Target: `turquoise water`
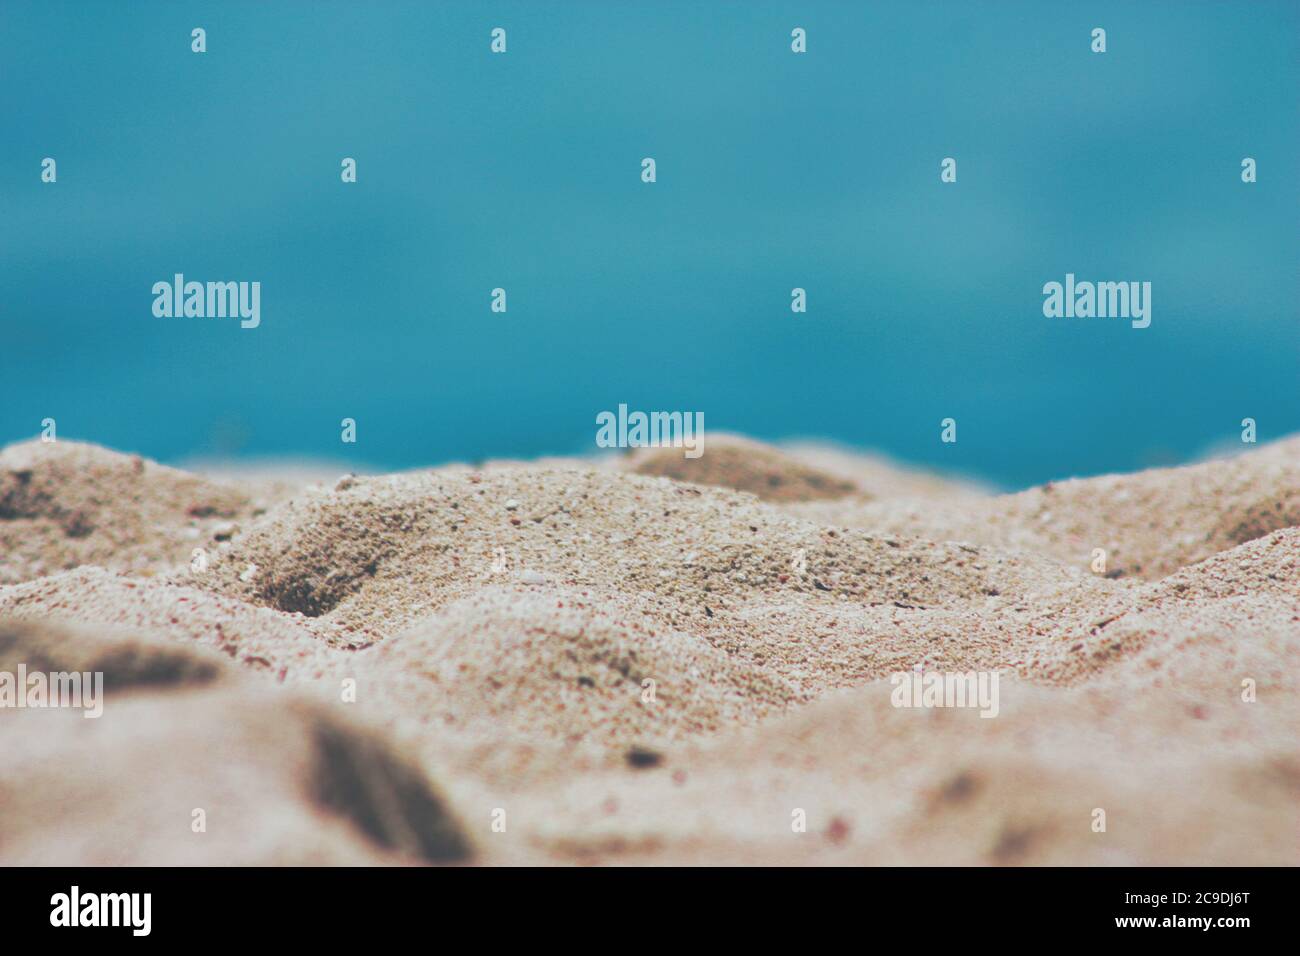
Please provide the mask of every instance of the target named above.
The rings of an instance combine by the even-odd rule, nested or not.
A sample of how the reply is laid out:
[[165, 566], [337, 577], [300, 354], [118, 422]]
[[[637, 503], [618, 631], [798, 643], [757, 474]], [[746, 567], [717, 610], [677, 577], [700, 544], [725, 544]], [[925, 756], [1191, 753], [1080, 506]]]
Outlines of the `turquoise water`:
[[[34, 436], [51, 416], [61, 437], [86, 439], [172, 461], [198, 455], [329, 456], [389, 468], [484, 457], [595, 451], [596, 414], [619, 407], [703, 412], [706, 426], [775, 439], [817, 435], [1013, 485], [1184, 459], [1238, 436], [1242, 417], [1256, 418], [1261, 442], [1300, 428], [1297, 206], [1299, 4], [1135, 3], [530, 3], [5, 3], [0, 4], [0, 443]], [[155, 318], [151, 287], [178, 272], [190, 279], [261, 282], [261, 326], [242, 330], [235, 319]], [[1153, 322], [1044, 317], [1042, 286], [1065, 278], [1151, 282]], [[958, 442], [940, 443], [940, 419], [958, 420]], [[791, 313], [791, 288], [807, 288], [808, 313]], [[939, 182], [942, 158], [958, 159], [957, 183]], [[507, 29], [507, 54], [491, 54], [489, 31]], [[808, 53], [791, 53], [790, 30], [807, 29]], [[357, 159], [358, 182], [340, 182], [341, 158]], [[1241, 183], [1244, 156], [1258, 160], [1258, 183]], [[207, 29], [207, 53], [191, 53], [190, 30]], [[342, 418], [357, 420], [357, 443], [340, 443]], [[57, 183], [41, 183], [42, 158], [57, 159]], [[1094, 26], [1107, 29], [1107, 53], [1090, 52]], [[489, 310], [494, 287], [507, 289], [508, 312]], [[657, 183], [640, 181], [645, 156], [657, 160]]]

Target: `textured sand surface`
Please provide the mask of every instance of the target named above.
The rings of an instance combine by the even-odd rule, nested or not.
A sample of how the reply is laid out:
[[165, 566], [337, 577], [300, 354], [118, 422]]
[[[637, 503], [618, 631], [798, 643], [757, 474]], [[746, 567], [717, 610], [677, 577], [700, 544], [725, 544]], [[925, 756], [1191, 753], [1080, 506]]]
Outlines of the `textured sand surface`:
[[1029, 550], [1080, 568], [1090, 568], [1095, 548], [1107, 551], [1107, 575], [1160, 579], [1186, 566], [1272, 531], [1300, 524], [1300, 438], [1290, 438], [1233, 458], [1183, 467], [1050, 483], [1018, 494], [952, 501], [912, 500], [820, 502], [796, 506], [792, 512], [810, 520], [942, 540], [961, 540], [999, 547]]
[[[700, 460], [663, 448], [600, 461], [498, 462], [321, 483], [271, 477], [210, 479], [77, 442], [27, 443], [0, 451], [0, 669], [104, 671], [105, 715], [89, 721], [73, 710], [0, 710], [0, 862], [183, 863], [676, 863], [1235, 864], [1300, 862], [1300, 438], [1188, 467], [1060, 482], [1012, 495], [896, 467], [881, 459], [808, 444], [781, 449], [712, 434]], [[1000, 712], [893, 707], [891, 673], [999, 672]], [[196, 808], [206, 811], [206, 832], [190, 829]]]
[[300, 695], [267, 691], [213, 655], [102, 626], [92, 628], [0, 620], [0, 670], [102, 671], [104, 675], [105, 713], [89, 720], [73, 709], [12, 709], [0, 723], [0, 747], [5, 756], [0, 795], [6, 825], [0, 836], [0, 858], [13, 865], [219, 865], [455, 862], [469, 858], [471, 849], [465, 835], [420, 769], [359, 723], [347, 723]]
[[0, 449], [0, 585], [89, 564], [142, 574], [157, 573], [190, 561], [191, 549], [215, 542], [215, 535], [225, 536], [237, 521], [259, 515], [272, 495], [264, 488], [244, 488], [211, 481], [134, 456], [124, 455], [84, 443], [32, 441]]

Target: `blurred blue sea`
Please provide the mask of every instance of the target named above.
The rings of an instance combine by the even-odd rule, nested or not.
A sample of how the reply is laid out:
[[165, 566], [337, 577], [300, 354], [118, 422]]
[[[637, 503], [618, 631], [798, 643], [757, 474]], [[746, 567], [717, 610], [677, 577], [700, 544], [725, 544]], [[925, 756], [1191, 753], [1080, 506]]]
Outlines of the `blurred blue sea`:
[[[327, 456], [394, 468], [487, 457], [593, 452], [596, 412], [618, 408], [704, 411], [705, 425], [770, 439], [821, 436], [1012, 486], [1186, 459], [1238, 435], [1242, 417], [1257, 419], [1261, 442], [1300, 429], [1300, 176], [1300, 4], [960, 2], [68, 3], [3, 0], [0, 4], [0, 443], [32, 437], [54, 416], [60, 434], [174, 462], [194, 456]], [[1043, 318], [1041, 287], [1070, 271], [1082, 279], [1152, 281], [1153, 324], [1142, 331], [1121, 320]], [[151, 285], [180, 271], [189, 279], [261, 281], [262, 326], [243, 331], [234, 320], [153, 317]], [[939, 183], [940, 159], [958, 159], [958, 183]], [[491, 55], [489, 31], [508, 30], [508, 54]], [[941, 444], [939, 421], [957, 418], [959, 442]], [[341, 418], [357, 419], [357, 445], [339, 442]], [[340, 183], [342, 157], [358, 159], [358, 183]], [[490, 290], [507, 288], [509, 313], [490, 312]], [[790, 52], [792, 27], [808, 30], [808, 54]], [[808, 289], [808, 313], [789, 311], [794, 286]], [[190, 52], [190, 29], [206, 28], [208, 53]], [[1240, 182], [1243, 156], [1258, 160], [1258, 183]], [[1108, 52], [1089, 51], [1092, 27], [1107, 29]], [[58, 160], [58, 183], [39, 181], [45, 156]], [[658, 183], [640, 182], [644, 156], [657, 159]]]

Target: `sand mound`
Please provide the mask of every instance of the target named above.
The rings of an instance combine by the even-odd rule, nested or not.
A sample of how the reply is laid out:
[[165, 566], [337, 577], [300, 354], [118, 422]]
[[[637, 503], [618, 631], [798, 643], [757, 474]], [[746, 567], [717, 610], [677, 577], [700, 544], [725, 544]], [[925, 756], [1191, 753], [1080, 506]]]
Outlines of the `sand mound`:
[[[571, 589], [528, 590], [497, 585], [451, 605], [413, 627], [350, 659], [364, 695], [393, 703], [390, 709], [444, 732], [453, 731], [485, 744], [479, 759], [496, 758], [487, 769], [497, 776], [519, 776], [549, 744], [548, 762], [571, 766], [605, 762], [652, 765], [660, 759], [662, 749], [682, 740], [749, 725], [799, 699], [798, 691], [778, 677], [717, 650], [697, 636], [663, 631], [653, 617], [610, 601], [594, 602], [586, 593]], [[514, 740], [527, 740], [526, 753], [503, 753]]]
[[1075, 643], [1056, 642], [1045, 656], [1057, 660], [1042, 667], [1046, 677], [1064, 683], [1100, 675], [1129, 686], [1166, 686], [1198, 701], [1241, 692], [1243, 679], [1253, 680], [1259, 693], [1282, 691], [1293, 694], [1298, 688], [1291, 674], [1300, 651], [1300, 529], [1287, 529], [1227, 551], [1137, 590], [1130, 601], [1116, 605]]
[[247, 492], [157, 464], [140, 457], [113, 452], [94, 445], [67, 441], [44, 443], [38, 440], [8, 446], [0, 452], [0, 584], [14, 583], [90, 563], [137, 574], [160, 573], [191, 562], [193, 548], [220, 546], [214, 535], [230, 536], [234, 522], [252, 517], [261, 507]]
[[[529, 842], [557, 859], [594, 862], [907, 863], [1054, 865], [1295, 863], [1294, 847], [1278, 845], [1271, 828], [1299, 823], [1300, 761], [1291, 728], [1300, 720], [1292, 663], [1300, 653], [1300, 590], [1295, 579], [1300, 528], [1242, 545], [1163, 582], [1106, 593], [1112, 614], [1086, 604], [1045, 615], [1024, 639], [1014, 608], [975, 611], [963, 622], [961, 609], [895, 609], [895, 629], [857, 638], [861, 653], [896, 654], [898, 670], [984, 670], [1019, 652], [1023, 666], [1002, 672], [1000, 714], [990, 721], [966, 710], [907, 710], [890, 706], [891, 683], [856, 679], [856, 688], [757, 723], [757, 730], [723, 738], [685, 735], [654, 750], [658, 758], [638, 772], [592, 761], [578, 782], [543, 783], [506, 801], [526, 828]], [[535, 701], [528, 718], [554, 727], [542, 682], [524, 678], [502, 712]], [[474, 654], [448, 646], [445, 667]], [[1217, 587], [1233, 568], [1246, 587]], [[1096, 809], [1107, 811], [1107, 831], [1092, 831]], [[807, 817], [807, 833], [790, 829], [796, 809]], [[786, 634], [808, 619], [794, 615], [783, 623]], [[369, 652], [378, 655], [400, 646], [400, 639]], [[1189, 772], [1199, 781], [1195, 790], [1185, 788]], [[1194, 593], [1189, 581], [1212, 589]], [[417, 655], [399, 667], [413, 670]]]
[[[1300, 723], [1300, 527], [1294, 527], [1298, 440], [1187, 468], [1068, 482], [995, 498], [964, 487], [944, 494], [899, 477], [896, 498], [867, 501], [869, 476], [850, 477], [851, 462], [823, 467], [857, 489], [843, 499], [804, 500], [818, 482], [781, 478], [775, 499], [601, 467], [500, 465], [338, 480], [251, 515], [253, 487], [227, 489], [242, 529], [219, 540], [187, 500], [216, 485], [87, 446], [7, 449], [0, 474], [6, 572], [27, 575], [46, 550], [74, 563], [82, 546], [104, 563], [0, 588], [0, 669], [104, 670], [110, 698], [99, 721], [66, 711], [23, 711], [0, 718], [0, 803], [21, 825], [0, 832], [0, 862], [382, 862], [463, 858], [470, 845], [452, 819], [473, 821], [478, 862], [1177, 864], [1295, 863], [1295, 849], [1275, 837], [1299, 824], [1300, 760], [1292, 729]], [[992, 720], [974, 710], [894, 708], [891, 673], [998, 671], [1001, 712]], [[773, 460], [734, 444], [757, 462], [750, 471], [720, 462], [742, 488]], [[67, 537], [82, 499], [95, 502], [89, 534]], [[211, 552], [207, 569], [186, 568], [194, 540]], [[1107, 573], [1090, 571], [1092, 541], [1107, 549]], [[93, 497], [95, 469], [122, 494]], [[190, 831], [192, 809], [207, 810], [208, 833]], [[17, 456], [46, 456], [31, 469], [13, 468]], [[15, 531], [23, 522], [40, 533], [25, 546]], [[859, 528], [830, 527], [817, 519], [850, 518]], [[1093, 831], [1095, 810], [1106, 810], [1107, 830]]]
[[640, 474], [666, 477], [679, 481], [749, 492], [764, 500], [780, 503], [831, 501], [855, 502], [891, 498], [950, 500], [981, 496], [987, 493], [977, 484], [940, 477], [931, 473], [907, 468], [882, 456], [843, 449], [827, 444], [803, 442], [776, 447], [735, 435], [710, 433], [705, 454], [696, 459], [685, 459], [682, 448], [640, 448], [618, 460], [618, 469]]
[[667, 477], [675, 480], [750, 492], [762, 499], [773, 501], [804, 501], [841, 498], [859, 494], [860, 490], [851, 480], [808, 466], [775, 448], [736, 436], [710, 433], [705, 454], [693, 459], [684, 457], [683, 449], [668, 447], [639, 449], [627, 456], [622, 466], [636, 474]]
[[313, 629], [351, 639], [381, 639], [504, 574], [528, 584], [556, 584], [607, 594], [635, 595], [668, 626], [728, 642], [723, 632], [764, 606], [789, 605], [800, 608], [890, 606], [1017, 605], [1025, 594], [1047, 604], [1106, 589], [1107, 583], [1047, 560], [972, 547], [825, 529], [788, 517], [748, 495], [678, 484], [667, 480], [589, 471], [504, 470], [488, 473], [433, 473], [344, 480], [333, 492], [306, 493], [250, 530], [198, 580], [197, 586], [311, 618]]
[[[997, 719], [982, 719], [974, 710], [893, 708], [887, 681], [847, 691], [703, 751], [675, 754], [661, 767], [632, 779], [627, 774], [602, 773], [539, 793], [517, 814], [534, 823], [533, 839], [559, 859], [593, 862], [776, 863], [899, 865], [1208, 865], [1295, 864], [1295, 847], [1275, 837], [1300, 825], [1300, 762], [1287, 724], [1300, 716], [1290, 698], [1269, 708], [1227, 697], [1208, 714], [1198, 714], [1159, 691], [1059, 690], [1010, 681], [1001, 684], [1001, 711]], [[1104, 811], [1105, 832], [1094, 831], [1098, 810]]]
[[275, 674], [282, 680], [289, 676], [317, 677], [326, 667], [327, 655], [321, 641], [290, 615], [158, 579], [133, 579], [96, 567], [83, 568], [0, 589], [0, 616], [124, 627], [216, 649], [250, 668]]
[[1272, 595], [1289, 600], [1293, 604], [1300, 602], [1300, 527], [1291, 527], [1254, 538], [1245, 544], [1216, 554], [1160, 581], [1146, 589], [1144, 593], [1188, 602], [1205, 598], [1223, 598], [1244, 595]]
[[[381, 737], [302, 699], [252, 687], [224, 672], [220, 658], [109, 631], [70, 629], [0, 620], [0, 670], [84, 670], [105, 671], [103, 716], [91, 720], [74, 708], [12, 710], [0, 723], [0, 798], [8, 824], [0, 834], [0, 861], [7, 865], [235, 865], [449, 861], [468, 857], [469, 844], [419, 770], [394, 753]], [[195, 832], [200, 810], [206, 830]]]
[[1059, 482], [1011, 495], [949, 503], [901, 500], [880, 502], [791, 504], [787, 510], [806, 519], [883, 533], [908, 534], [935, 540], [963, 541], [1048, 555], [1074, 567], [1089, 568], [1095, 559], [1095, 549], [1105, 549], [1106, 575], [1156, 580], [1227, 549], [1300, 523], [1300, 437], [1265, 445], [1236, 457], [1182, 467]]

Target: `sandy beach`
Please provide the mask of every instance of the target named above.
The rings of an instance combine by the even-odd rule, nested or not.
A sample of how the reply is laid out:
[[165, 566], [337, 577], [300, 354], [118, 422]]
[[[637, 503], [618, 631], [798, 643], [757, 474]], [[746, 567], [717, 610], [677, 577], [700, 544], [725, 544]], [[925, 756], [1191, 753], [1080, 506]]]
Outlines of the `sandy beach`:
[[[623, 864], [1294, 865], [1300, 862], [1300, 436], [1188, 466], [1064, 481], [1006, 495], [860, 453], [810, 444], [773, 447], [737, 436], [713, 435], [698, 460], [669, 447], [604, 458], [493, 462], [313, 482], [297, 472], [211, 477], [76, 441], [26, 442], [0, 450], [0, 671], [103, 673], [103, 716], [91, 720], [73, 707], [0, 709], [0, 864]], [[997, 674], [996, 716], [973, 707], [898, 706], [895, 675]]]

